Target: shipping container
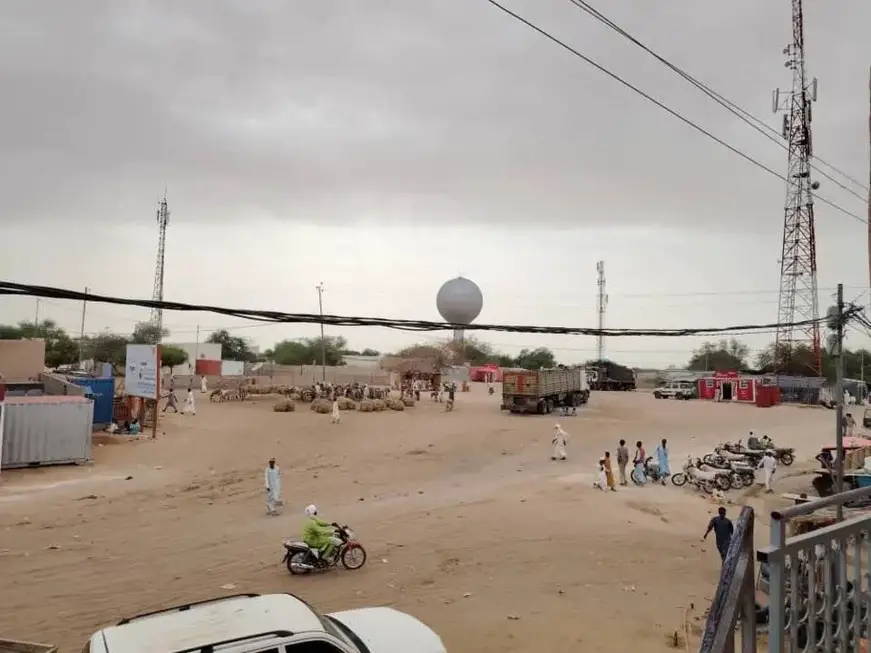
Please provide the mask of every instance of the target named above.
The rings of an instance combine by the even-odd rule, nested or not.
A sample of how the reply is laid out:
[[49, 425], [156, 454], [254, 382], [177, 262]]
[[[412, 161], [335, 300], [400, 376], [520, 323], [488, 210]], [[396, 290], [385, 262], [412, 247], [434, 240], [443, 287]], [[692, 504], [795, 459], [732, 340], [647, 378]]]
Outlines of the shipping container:
[[221, 367], [222, 361], [218, 360], [198, 359], [196, 362], [196, 367], [195, 371], [197, 375], [204, 376], [221, 376]]
[[221, 362], [221, 376], [244, 376], [244, 362], [240, 361], [235, 361], [225, 360]]
[[94, 402], [87, 398], [75, 396], [44, 396], [40, 397], [8, 397], [0, 409], [4, 411], [3, 431], [0, 435], [0, 468], [11, 468], [87, 462], [91, 457], [91, 445]]
[[85, 395], [94, 401], [93, 422], [96, 425], [106, 425], [111, 423], [113, 419], [114, 383], [114, 378], [70, 377], [70, 381], [76, 385], [84, 387], [91, 392]]

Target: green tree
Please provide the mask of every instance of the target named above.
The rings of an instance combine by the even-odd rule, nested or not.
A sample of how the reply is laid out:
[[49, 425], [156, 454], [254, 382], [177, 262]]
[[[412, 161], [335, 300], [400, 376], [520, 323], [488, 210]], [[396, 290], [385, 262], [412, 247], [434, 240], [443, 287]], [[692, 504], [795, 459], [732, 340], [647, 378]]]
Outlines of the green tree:
[[124, 367], [126, 360], [126, 349], [131, 340], [125, 336], [106, 331], [95, 336], [85, 338], [83, 349], [86, 358], [101, 362], [106, 362], [111, 364], [116, 373]]
[[222, 359], [227, 360], [249, 362], [254, 362], [257, 357], [251, 350], [249, 344], [244, 338], [233, 336], [226, 330], [222, 329], [214, 332], [207, 337], [207, 342], [220, 344], [222, 352]]
[[372, 357], [380, 356], [380, 352], [374, 349], [370, 348], [364, 348], [360, 354], [361, 356], [365, 356]]
[[131, 338], [131, 342], [135, 344], [159, 344], [161, 340], [169, 335], [169, 330], [161, 328], [150, 322], [140, 322], [135, 325]]
[[[780, 372], [787, 375], [798, 376], [815, 376], [815, 364], [813, 350], [805, 344], [794, 344], [791, 349], [788, 345], [771, 343], [756, 356], [756, 366], [762, 371], [768, 373]], [[845, 366], [845, 378], [861, 378], [851, 376], [852, 372], [861, 375], [861, 351], [851, 352], [845, 348], [844, 352]], [[824, 350], [821, 353], [822, 374], [828, 381], [835, 381], [835, 359]]]
[[525, 348], [521, 350], [516, 359], [516, 365], [524, 369], [533, 370], [556, 367], [556, 362], [554, 354], [550, 349], [543, 347], [532, 349]]
[[21, 329], [17, 326], [2, 324], [0, 324], [0, 339], [13, 340], [22, 339]]
[[164, 367], [175, 367], [179, 365], [182, 365], [187, 362], [189, 357], [187, 352], [180, 348], [169, 346], [161, 346], [161, 365]]
[[[320, 364], [322, 360], [322, 340], [318, 337], [293, 340], [285, 340], [276, 344], [272, 351], [274, 363], [281, 365], [303, 365]], [[340, 336], [326, 336], [323, 341], [326, 351], [326, 365], [337, 366], [344, 363], [342, 354], [347, 348], [346, 339]]]
[[68, 365], [78, 362], [79, 356], [79, 350], [78, 343], [69, 337], [67, 333], [52, 320], [45, 320], [36, 325], [32, 322], [20, 322], [18, 326], [19, 338], [40, 338], [45, 340], [45, 365], [50, 368], [54, 368], [64, 365]]
[[735, 371], [746, 369], [749, 352], [749, 347], [733, 338], [729, 340], [724, 339], [717, 342], [704, 342], [698, 349], [694, 350], [687, 366], [688, 370], [699, 371]]

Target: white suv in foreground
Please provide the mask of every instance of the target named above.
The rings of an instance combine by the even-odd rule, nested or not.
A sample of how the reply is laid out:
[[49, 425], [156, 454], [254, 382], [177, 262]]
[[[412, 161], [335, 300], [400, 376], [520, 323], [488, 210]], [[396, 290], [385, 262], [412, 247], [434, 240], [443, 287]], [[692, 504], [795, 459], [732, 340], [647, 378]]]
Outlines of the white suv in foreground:
[[82, 653], [411, 653], [447, 653], [438, 635], [414, 617], [387, 607], [366, 608], [323, 615], [303, 600], [289, 594], [244, 594], [224, 597], [170, 608], [125, 619], [93, 634]]

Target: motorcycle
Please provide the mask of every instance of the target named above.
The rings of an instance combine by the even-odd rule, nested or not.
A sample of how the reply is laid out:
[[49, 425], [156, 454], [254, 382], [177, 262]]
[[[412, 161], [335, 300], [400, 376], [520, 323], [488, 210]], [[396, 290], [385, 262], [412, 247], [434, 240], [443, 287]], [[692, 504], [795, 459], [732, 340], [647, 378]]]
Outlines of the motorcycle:
[[341, 542], [335, 546], [331, 556], [326, 559], [322, 558], [319, 551], [300, 541], [285, 541], [283, 545], [285, 549], [285, 554], [282, 561], [286, 566], [289, 572], [294, 575], [303, 575], [318, 570], [325, 570], [337, 566], [340, 562], [345, 569], [352, 570], [360, 569], [365, 563], [367, 559], [367, 554], [364, 548], [355, 538], [353, 531], [347, 526], [343, 526], [333, 523], [332, 525], [335, 530], [335, 535]]
[[637, 485], [643, 485], [648, 481], [652, 481], [656, 482], [662, 480], [664, 475], [661, 474], [658, 461], [654, 460], [652, 456], [646, 458], [643, 467], [643, 472], [646, 479], [639, 479], [635, 468], [631, 469], [630, 476], [631, 480]]
[[680, 487], [688, 483], [693, 486], [710, 494], [716, 489], [723, 491], [729, 490], [732, 486], [731, 473], [724, 470], [708, 471], [700, 469], [701, 461], [697, 460], [688, 459], [684, 466], [682, 471], [672, 475], [671, 480], [674, 485]]

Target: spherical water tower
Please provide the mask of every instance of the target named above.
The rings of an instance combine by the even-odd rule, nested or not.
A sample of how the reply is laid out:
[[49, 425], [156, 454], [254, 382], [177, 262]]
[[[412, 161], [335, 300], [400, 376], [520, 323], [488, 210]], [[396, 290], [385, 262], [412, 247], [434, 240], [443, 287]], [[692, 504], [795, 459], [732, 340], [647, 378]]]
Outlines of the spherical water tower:
[[[472, 281], [462, 276], [448, 281], [442, 285], [437, 294], [436, 300], [437, 308], [443, 319], [453, 324], [469, 325], [478, 317], [483, 307], [483, 295], [479, 287]], [[454, 341], [459, 342], [463, 341], [464, 329], [454, 329]]]

